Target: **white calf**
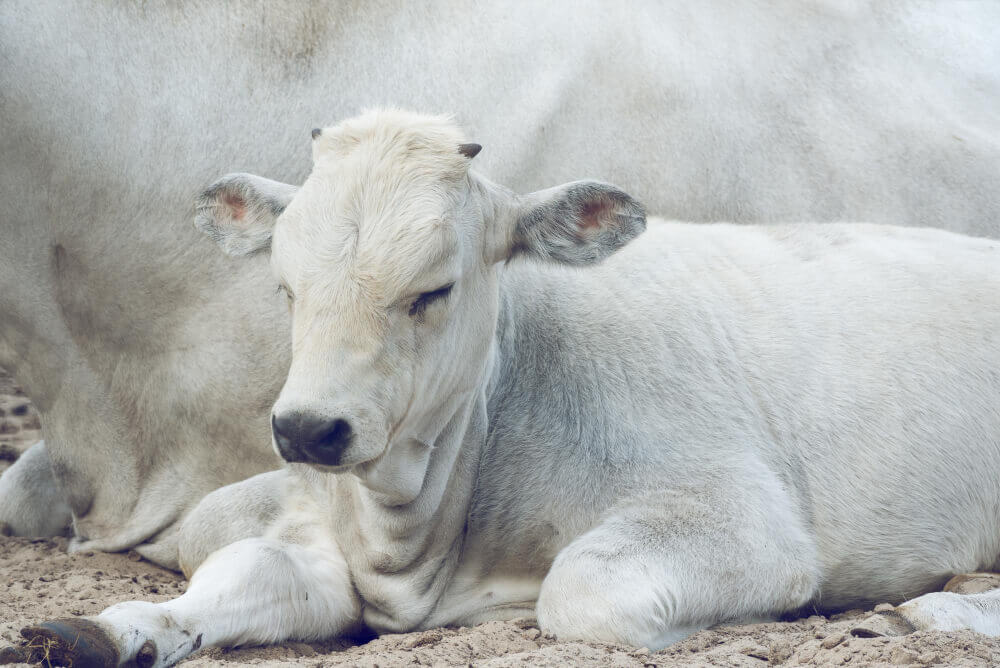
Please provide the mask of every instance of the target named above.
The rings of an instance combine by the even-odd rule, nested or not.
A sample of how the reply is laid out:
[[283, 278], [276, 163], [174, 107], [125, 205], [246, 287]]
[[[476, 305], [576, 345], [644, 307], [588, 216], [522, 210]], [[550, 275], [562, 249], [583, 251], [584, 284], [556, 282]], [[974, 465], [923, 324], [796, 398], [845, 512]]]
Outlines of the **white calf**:
[[[329, 637], [363, 627], [385, 633], [535, 614], [542, 629], [564, 637], [659, 647], [720, 621], [773, 616], [809, 605], [829, 609], [907, 598], [938, 588], [952, 574], [996, 565], [1000, 549], [1000, 243], [937, 231], [858, 225], [747, 227], [654, 222], [639, 242], [625, 245], [646, 227], [642, 206], [613, 186], [581, 181], [520, 197], [468, 170], [478, 149], [445, 119], [394, 112], [374, 112], [315, 134], [313, 174], [297, 189], [248, 175], [230, 175], [206, 190], [197, 223], [232, 253], [267, 252], [292, 314], [293, 362], [272, 414], [273, 439], [288, 471], [211, 497], [210, 509], [245, 507], [260, 517], [282, 485], [282, 513], [263, 537], [246, 538], [216, 551], [196, 570], [186, 595], [164, 604], [122, 603], [91, 619], [50, 622], [25, 632], [60, 641], [68, 659], [167, 665], [200, 647]], [[956, 599], [932, 595], [898, 610], [910, 626], [934, 626]], [[997, 618], [982, 595], [947, 613], [948, 623], [995, 631]], [[206, 549], [190, 548], [192, 569]]]

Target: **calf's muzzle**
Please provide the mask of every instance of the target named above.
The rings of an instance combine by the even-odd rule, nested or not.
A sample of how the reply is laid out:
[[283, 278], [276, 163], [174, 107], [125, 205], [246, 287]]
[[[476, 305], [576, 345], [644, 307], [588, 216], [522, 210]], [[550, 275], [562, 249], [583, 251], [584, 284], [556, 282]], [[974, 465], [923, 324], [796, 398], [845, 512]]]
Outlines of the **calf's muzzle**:
[[280, 455], [288, 462], [309, 463], [333, 466], [339, 465], [344, 452], [353, 439], [354, 433], [350, 423], [343, 419], [330, 419], [296, 411], [271, 416], [272, 433]]

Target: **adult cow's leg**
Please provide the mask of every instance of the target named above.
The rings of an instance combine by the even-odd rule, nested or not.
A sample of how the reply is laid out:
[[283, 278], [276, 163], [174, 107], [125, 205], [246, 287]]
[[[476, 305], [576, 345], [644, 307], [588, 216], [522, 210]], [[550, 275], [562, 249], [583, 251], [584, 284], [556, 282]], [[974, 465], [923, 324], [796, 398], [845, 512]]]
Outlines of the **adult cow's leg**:
[[819, 578], [814, 546], [784, 493], [777, 486], [762, 495], [763, 490], [695, 488], [651, 495], [617, 508], [597, 526], [561, 550], [543, 583], [536, 611], [541, 628], [564, 639], [618, 642], [658, 649], [718, 622], [767, 618], [803, 606], [816, 594]]
[[7, 534], [34, 537], [48, 537], [62, 534], [72, 522], [72, 514], [62, 491], [56, 482], [44, 441], [39, 441], [26, 450], [0, 477], [0, 531]]
[[290, 474], [286, 468], [253, 476], [246, 480], [225, 486], [206, 495], [181, 523], [178, 545], [180, 568], [189, 579], [209, 555], [227, 545], [243, 539], [264, 536], [281, 514], [286, 483]]
[[212, 554], [195, 573], [184, 596], [161, 604], [135, 601], [113, 605], [96, 617], [59, 620], [21, 630], [31, 647], [44, 647], [50, 656], [69, 665], [113, 665], [132, 661], [141, 666], [169, 666], [202, 647], [273, 643], [288, 639], [313, 640], [341, 635], [357, 623], [361, 608], [353, 588], [345, 561], [331, 540], [317, 540], [316, 532], [298, 530], [297, 534], [310, 540], [292, 544], [273, 538], [250, 538], [229, 545]]

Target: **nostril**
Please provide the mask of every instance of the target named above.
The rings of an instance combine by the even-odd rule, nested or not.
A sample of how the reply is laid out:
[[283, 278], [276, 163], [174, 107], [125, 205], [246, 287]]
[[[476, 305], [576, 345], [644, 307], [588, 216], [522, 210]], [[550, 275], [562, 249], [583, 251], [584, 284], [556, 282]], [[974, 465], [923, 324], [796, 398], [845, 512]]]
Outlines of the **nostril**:
[[272, 413], [271, 420], [271, 426], [274, 436], [278, 439], [289, 440], [293, 429], [293, 424], [291, 420], [284, 416], [277, 416]]
[[322, 448], [333, 448], [342, 449], [349, 441], [353, 435], [353, 431], [350, 425], [346, 420], [340, 419], [336, 419], [326, 434], [322, 437], [317, 445]]
[[271, 426], [273, 439], [281, 456], [288, 461], [294, 461], [295, 457], [293, 451], [293, 440], [291, 436], [293, 427], [291, 421], [284, 417], [272, 414], [271, 419]]

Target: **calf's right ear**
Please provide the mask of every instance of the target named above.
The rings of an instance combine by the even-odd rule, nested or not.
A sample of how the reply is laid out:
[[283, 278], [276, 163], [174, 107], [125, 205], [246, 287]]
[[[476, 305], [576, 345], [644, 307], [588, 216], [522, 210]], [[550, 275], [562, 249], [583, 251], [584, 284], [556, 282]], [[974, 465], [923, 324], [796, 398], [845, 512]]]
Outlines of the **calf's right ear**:
[[297, 192], [298, 187], [246, 173], [235, 173], [226, 175], [208, 187], [198, 198], [195, 220], [195, 226], [215, 240], [225, 253], [232, 256], [248, 255], [270, 248], [273, 227], [277, 219]]

